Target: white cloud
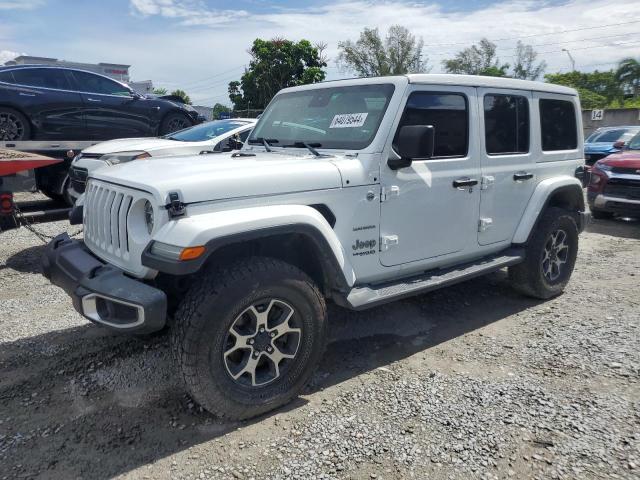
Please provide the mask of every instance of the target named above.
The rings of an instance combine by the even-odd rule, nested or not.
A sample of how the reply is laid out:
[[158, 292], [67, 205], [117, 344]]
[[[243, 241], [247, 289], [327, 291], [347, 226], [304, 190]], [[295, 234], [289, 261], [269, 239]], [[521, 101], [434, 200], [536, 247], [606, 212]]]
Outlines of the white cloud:
[[12, 60], [18, 56], [22, 55], [26, 55], [23, 53], [21, 53], [8, 50], [0, 50], [0, 66], [4, 65], [7, 61]]
[[0, 0], [0, 10], [32, 10], [45, 4], [44, 0]]
[[[97, 30], [90, 24], [60, 25], [60, 34], [55, 41], [40, 45], [33, 41], [23, 45], [17, 32], [13, 32], [3, 48], [17, 51], [28, 50], [31, 54], [91, 62], [130, 63], [133, 79], [149, 79], [168, 88], [184, 88], [194, 101], [212, 104], [218, 101], [228, 102], [227, 82], [239, 78], [249, 59], [247, 52], [254, 39], [280, 37], [296, 40], [304, 38], [329, 45], [326, 52], [329, 58], [328, 79], [343, 77], [334, 64], [339, 40], [356, 39], [364, 27], [378, 27], [384, 32], [392, 24], [406, 25], [415, 35], [423, 36], [434, 74], [441, 71], [441, 60], [453, 56], [456, 51], [485, 37], [490, 39], [523, 38], [526, 43], [532, 44], [549, 66], [548, 71], [569, 70], [570, 62], [562, 48], [570, 49], [579, 69], [611, 68], [613, 63], [626, 56], [640, 57], [640, 23], [599, 28], [603, 25], [636, 21], [638, 0], [566, 0], [560, 4], [527, 0], [506, 0], [481, 9], [451, 12], [434, 3], [397, 0], [375, 1], [360, 0], [332, 1], [314, 8], [280, 9], [258, 14], [211, 9], [202, 0], [131, 0], [131, 12], [137, 16], [137, 29]], [[516, 43], [515, 39], [496, 41], [503, 62], [509, 62]], [[580, 31], [558, 33], [583, 27]]]
[[171, 19], [175, 19], [179, 21], [181, 25], [188, 26], [203, 25], [217, 25], [226, 23], [248, 15], [247, 11], [239, 10], [231, 10], [211, 9], [201, 0], [131, 0], [131, 8], [134, 13], [145, 17], [152, 16], [159, 16]]

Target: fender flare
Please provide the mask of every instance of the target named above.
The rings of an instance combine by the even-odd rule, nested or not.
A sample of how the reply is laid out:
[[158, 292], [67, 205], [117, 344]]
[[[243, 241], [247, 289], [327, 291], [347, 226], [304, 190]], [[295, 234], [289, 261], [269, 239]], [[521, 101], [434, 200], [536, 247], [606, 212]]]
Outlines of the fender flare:
[[[304, 205], [276, 205], [269, 206], [234, 209], [194, 215], [167, 223], [156, 233], [141, 257], [143, 265], [161, 272], [177, 275], [184, 275], [197, 272], [214, 252], [225, 246], [284, 234], [300, 234], [310, 239], [320, 254], [323, 267], [327, 269], [328, 277], [334, 287], [340, 290], [349, 289], [355, 282], [355, 273], [335, 232], [324, 217], [315, 208]], [[199, 246], [204, 245], [206, 249], [205, 254], [196, 260], [186, 261], [174, 261], [151, 254], [151, 246], [154, 240], [160, 242], [181, 247]]]
[[552, 196], [558, 192], [565, 191], [570, 192], [578, 197], [579, 211], [585, 211], [583, 190], [581, 182], [577, 178], [566, 175], [542, 180], [536, 187], [525, 210], [514, 235], [512, 243], [517, 244], [526, 244], [531, 233], [534, 229], [541, 215], [547, 207]]

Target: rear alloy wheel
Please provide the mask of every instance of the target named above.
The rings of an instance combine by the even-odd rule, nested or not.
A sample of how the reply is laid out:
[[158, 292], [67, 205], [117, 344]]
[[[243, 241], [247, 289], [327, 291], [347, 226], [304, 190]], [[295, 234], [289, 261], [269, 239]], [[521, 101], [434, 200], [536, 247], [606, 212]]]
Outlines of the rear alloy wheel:
[[192, 126], [192, 123], [185, 115], [177, 113], [168, 114], [162, 122], [160, 130], [160, 134], [164, 135], [178, 131]]
[[536, 298], [547, 299], [561, 294], [569, 280], [576, 262], [578, 247], [578, 231], [575, 217], [573, 213], [557, 207], [553, 207], [546, 210], [538, 222], [526, 247], [525, 261], [509, 268], [509, 277], [512, 284], [517, 290], [525, 294]]
[[20, 113], [12, 109], [0, 107], [0, 141], [15, 141], [28, 140], [30, 137], [30, 126], [27, 119]]

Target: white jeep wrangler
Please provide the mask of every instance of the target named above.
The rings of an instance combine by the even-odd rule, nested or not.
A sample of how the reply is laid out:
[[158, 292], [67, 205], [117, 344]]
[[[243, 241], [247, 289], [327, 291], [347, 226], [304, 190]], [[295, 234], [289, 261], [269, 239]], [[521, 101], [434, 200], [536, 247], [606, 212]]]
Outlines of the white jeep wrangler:
[[584, 163], [580, 105], [576, 91], [560, 86], [509, 79], [446, 75], [409, 75], [322, 83], [282, 90], [270, 103], [242, 150], [191, 162], [174, 158], [137, 161], [94, 172], [89, 179], [84, 200], [73, 215], [84, 220], [84, 241], [74, 241], [64, 234], [51, 241], [43, 260], [45, 275], [68, 292], [76, 309], [91, 321], [124, 332], [138, 333], [170, 328], [174, 352], [189, 391], [202, 406], [220, 416], [236, 419], [252, 417], [289, 402], [304, 386], [324, 351], [327, 328], [326, 301], [352, 309], [362, 309], [442, 287], [508, 266], [512, 285], [528, 295], [546, 299], [560, 294], [570, 278], [577, 255], [578, 236], [588, 219], [581, 184], [574, 173]]

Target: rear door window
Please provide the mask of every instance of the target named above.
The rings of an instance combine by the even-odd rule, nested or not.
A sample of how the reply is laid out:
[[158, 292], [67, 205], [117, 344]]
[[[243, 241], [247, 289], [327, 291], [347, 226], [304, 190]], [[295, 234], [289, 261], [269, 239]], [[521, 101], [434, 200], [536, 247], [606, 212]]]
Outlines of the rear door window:
[[529, 149], [529, 133], [530, 129], [529, 114], [529, 106], [527, 98], [523, 96], [499, 94], [487, 94], [484, 99], [485, 146], [487, 154], [498, 155], [528, 153]]
[[73, 71], [73, 75], [78, 83], [79, 91], [89, 93], [122, 96], [130, 96], [131, 94], [129, 90], [119, 83], [98, 75], [80, 71]]
[[428, 92], [413, 92], [408, 99], [393, 143], [395, 149], [400, 128], [407, 125], [429, 125], [434, 127], [435, 135], [434, 154], [432, 158], [441, 157], [463, 157], [467, 155], [468, 149], [468, 106], [466, 96], [460, 93]]
[[574, 103], [570, 101], [553, 99], [540, 99], [539, 102], [542, 144], [542, 151], [549, 151], [572, 150], [577, 148], [578, 141], [576, 117]]
[[71, 88], [66, 76], [64, 70], [51, 68], [29, 68], [25, 69], [17, 69], [12, 72], [16, 84], [34, 87], [48, 88], [62, 90], [70, 90]]

